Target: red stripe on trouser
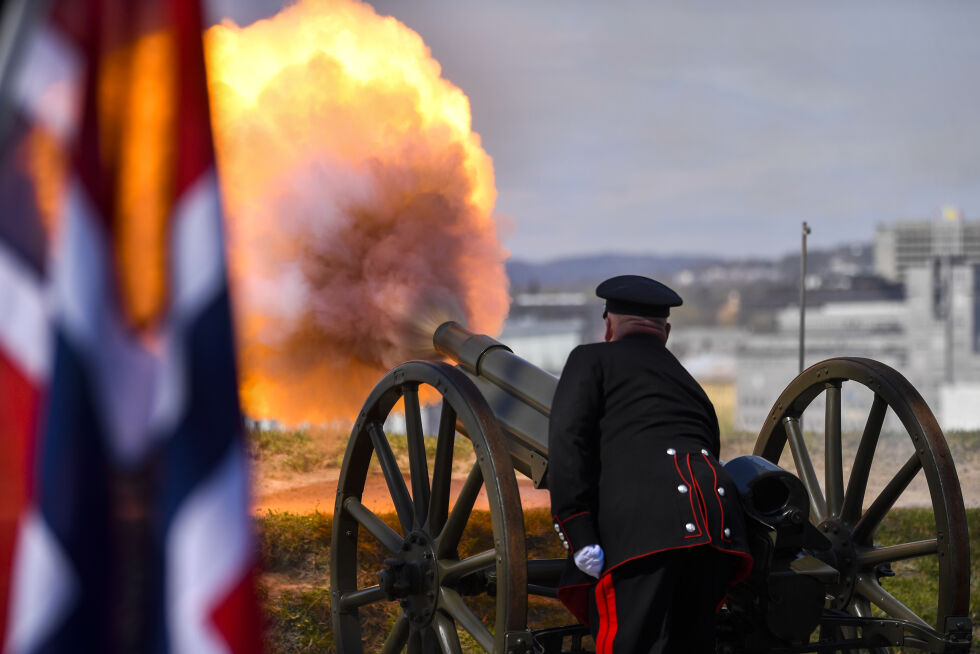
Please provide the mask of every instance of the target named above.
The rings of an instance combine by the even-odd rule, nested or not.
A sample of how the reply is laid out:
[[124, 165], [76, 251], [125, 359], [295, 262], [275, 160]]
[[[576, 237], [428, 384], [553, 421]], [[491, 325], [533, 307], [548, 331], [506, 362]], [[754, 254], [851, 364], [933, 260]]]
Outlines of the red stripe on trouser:
[[596, 640], [596, 654], [611, 654], [613, 650], [613, 644], [617, 629], [616, 603], [612, 575], [603, 576], [595, 587], [596, 601], [600, 624]]

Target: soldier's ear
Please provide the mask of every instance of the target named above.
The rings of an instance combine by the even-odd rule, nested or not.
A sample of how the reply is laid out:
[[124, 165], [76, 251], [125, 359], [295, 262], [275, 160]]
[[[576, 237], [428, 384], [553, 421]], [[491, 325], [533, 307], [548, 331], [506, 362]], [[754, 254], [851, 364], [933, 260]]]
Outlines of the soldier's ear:
[[665, 337], [664, 339], [665, 345], [671, 330], [671, 325], [668, 321], [664, 326], [664, 331]]
[[605, 330], [604, 341], [608, 342], [612, 341], [614, 334], [612, 323], [612, 320], [607, 316], [604, 317], [605, 323]]

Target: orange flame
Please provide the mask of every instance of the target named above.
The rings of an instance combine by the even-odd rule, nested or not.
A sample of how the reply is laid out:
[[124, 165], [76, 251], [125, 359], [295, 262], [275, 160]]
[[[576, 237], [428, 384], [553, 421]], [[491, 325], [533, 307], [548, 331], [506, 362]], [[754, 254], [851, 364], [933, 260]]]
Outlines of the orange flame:
[[[118, 172], [114, 205], [115, 253], [122, 308], [130, 325], [136, 328], [152, 328], [162, 315], [167, 294], [165, 229], [172, 202], [172, 145], [176, 128], [173, 108], [175, 43], [169, 31], [154, 31], [105, 53], [99, 60], [97, 74], [100, 151], [105, 164]], [[24, 145], [24, 165], [33, 180], [38, 212], [52, 242], [58, 227], [60, 204], [69, 175], [67, 145], [45, 127], [38, 125], [31, 130]], [[51, 88], [52, 101], [57, 101], [57, 89]]]
[[103, 59], [99, 73], [99, 104], [103, 152], [118, 158], [119, 182], [116, 201], [116, 250], [123, 309], [134, 326], [152, 326], [163, 314], [167, 294], [166, 271], [167, 241], [164, 237], [173, 194], [172, 161], [176, 125], [174, 108], [175, 82], [173, 63], [176, 59], [174, 36], [170, 31], [159, 31], [140, 37], [129, 47], [122, 47], [111, 52]]
[[441, 69], [417, 33], [355, 0], [305, 0], [247, 28], [226, 24], [209, 29], [205, 37], [219, 165], [231, 243], [231, 264], [241, 345], [243, 401], [249, 415], [295, 422], [353, 416], [384, 369], [426, 352], [434, 325], [447, 318], [459, 318], [478, 331], [496, 333], [508, 308], [504, 259], [492, 214], [495, 197], [492, 164], [472, 129], [468, 100], [460, 90], [441, 77]]
[[[497, 333], [508, 308], [505, 253], [498, 241], [492, 212], [496, 195], [491, 161], [471, 127], [469, 103], [462, 91], [441, 77], [441, 69], [417, 33], [356, 0], [304, 0], [244, 29], [228, 23], [208, 29], [205, 39], [216, 146], [230, 242], [230, 264], [238, 326], [242, 401], [249, 416], [293, 422], [351, 418], [385, 370], [407, 359], [431, 356], [431, 332], [445, 319], [458, 319], [478, 332]], [[120, 113], [100, 117], [109, 125], [122, 116], [120, 131], [106, 134], [124, 164], [117, 200], [123, 230], [118, 255], [124, 300], [136, 324], [152, 321], [165, 294], [164, 250], [140, 244], [158, 243], [170, 182], [163, 170], [171, 153], [172, 115], [161, 109], [170, 107], [172, 46], [167, 36], [151, 32], [126, 49], [108, 53], [99, 87], [101, 108]], [[67, 171], [64, 144], [39, 127], [24, 146], [23, 161], [32, 176], [45, 225], [53, 232]]]

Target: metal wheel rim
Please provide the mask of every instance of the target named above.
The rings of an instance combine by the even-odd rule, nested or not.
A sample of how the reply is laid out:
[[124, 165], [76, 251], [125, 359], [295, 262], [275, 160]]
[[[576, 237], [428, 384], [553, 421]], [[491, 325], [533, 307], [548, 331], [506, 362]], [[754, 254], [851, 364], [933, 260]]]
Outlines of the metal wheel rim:
[[[427, 625], [411, 624], [403, 608], [386, 639], [383, 652], [461, 652], [457, 629], [465, 629], [486, 651], [503, 651], [506, 632], [525, 630], [527, 607], [526, 546], [520, 498], [513, 467], [494, 416], [471, 381], [454, 367], [441, 362], [411, 361], [392, 369], [376, 386], [367, 399], [350, 436], [339, 479], [334, 515], [331, 555], [331, 597], [334, 632], [339, 652], [363, 652], [358, 607], [387, 600], [379, 586], [357, 588], [357, 535], [363, 527], [397, 556], [398, 545], [408, 540], [409, 533], [430, 538], [438, 585], [434, 615]], [[412, 492], [409, 497], [405, 482], [382, 463], [382, 470], [402, 524], [403, 534], [396, 533], [360, 503], [370, 463], [378, 434], [392, 408], [406, 393], [406, 418]], [[463, 603], [458, 593], [449, 586], [466, 573], [496, 565], [496, 614], [492, 633]], [[418, 412], [417, 390], [420, 383], [434, 387], [444, 400], [432, 477], [426, 479], [430, 495], [417, 506], [415, 497], [424, 496], [417, 481], [428, 474]], [[487, 488], [495, 548], [456, 562], [452, 556], [480, 488]], [[443, 445], [445, 437], [454, 442], [457, 426], [472, 443], [477, 459], [455, 505], [449, 507], [449, 478], [453, 447]], [[425, 512], [424, 525], [414, 522], [417, 514]], [[411, 502], [412, 516], [406, 518], [405, 502]], [[406, 529], [406, 519], [413, 520], [412, 527]], [[420, 458], [425, 469], [416, 468]]]
[[[915, 447], [915, 453], [866, 510], [862, 507], [864, 491], [853, 472], [845, 487], [841, 488], [842, 474], [832, 480], [826, 471], [822, 485], [812, 470], [805, 470], [809, 457], [803, 444], [804, 461], [793, 452], [797, 471], [811, 495], [811, 522], [819, 524], [821, 503], [825, 516], [831, 517], [836, 506], [840, 518], [855, 528], [855, 541], [862, 537], [862, 549], [874, 548], [874, 531], [917, 473], [918, 466], [925, 474], [936, 522], [935, 554], [940, 570], [936, 625], [929, 625], [916, 615], [903, 615], [901, 602], [891, 596], [875, 582], [865, 578], [856, 598], [849, 600], [849, 605], [867, 600], [893, 617], [917, 620], [942, 634], [946, 617], [967, 615], [969, 604], [969, 539], [960, 485], [945, 439], [933, 414], [920, 395], [900, 373], [877, 361], [860, 358], [838, 358], [821, 362], [807, 369], [791, 382], [776, 401], [757, 440], [754, 453], [776, 463], [791, 433], [790, 450], [797, 436], [799, 418], [818, 395], [846, 381], [860, 384], [872, 391], [875, 395], [855, 458], [854, 469], [863, 456], [870, 468], [885, 412], [890, 407], [900, 420]], [[826, 457], [839, 457], [827, 469], [835, 467], [842, 472], [840, 436], [840, 394], [837, 390], [837, 415], [832, 414], [832, 389], [828, 394], [824, 432]], [[893, 560], [929, 555], [921, 553], [930, 547], [923, 541], [894, 547], [905, 547], [904, 555]], [[897, 548], [886, 554], [881, 547], [876, 555], [884, 562], [901, 553]], [[837, 450], [833, 453], [834, 425], [835, 418]], [[876, 599], [867, 595], [880, 591], [886, 594]], [[872, 550], [867, 549], [861, 556], [868, 561]], [[818, 491], [816, 499], [811, 491], [815, 485]], [[826, 493], [832, 485], [836, 490]]]

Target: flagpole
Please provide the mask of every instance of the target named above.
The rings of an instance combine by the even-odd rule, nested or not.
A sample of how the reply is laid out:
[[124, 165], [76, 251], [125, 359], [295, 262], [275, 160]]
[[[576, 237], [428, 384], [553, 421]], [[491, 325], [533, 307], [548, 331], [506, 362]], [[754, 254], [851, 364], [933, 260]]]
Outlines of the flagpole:
[[6, 0], [2, 5], [4, 9], [0, 22], [0, 143], [5, 138], [15, 111], [12, 95], [16, 67], [23, 52], [27, 37], [31, 32], [31, 28], [35, 22], [47, 12], [51, 0]]

